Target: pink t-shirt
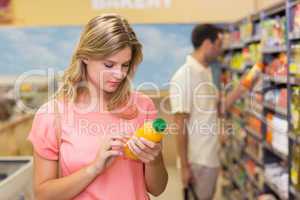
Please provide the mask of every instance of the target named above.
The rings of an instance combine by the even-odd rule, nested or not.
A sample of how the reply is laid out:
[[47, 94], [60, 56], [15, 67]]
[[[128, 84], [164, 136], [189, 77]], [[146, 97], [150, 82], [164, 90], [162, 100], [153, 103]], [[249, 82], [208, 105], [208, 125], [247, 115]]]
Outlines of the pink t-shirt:
[[[138, 127], [142, 126], [145, 120], [152, 120], [157, 117], [157, 112], [151, 98], [134, 91], [132, 96], [139, 111], [139, 115], [135, 119], [129, 120], [121, 119], [111, 114], [107, 113], [93, 112], [83, 113], [77, 110], [73, 103], [65, 104], [61, 102], [58, 104], [61, 115], [62, 134], [61, 136], [62, 142], [59, 150], [54, 127], [54, 119], [53, 106], [51, 107], [52, 100], [43, 105], [37, 112], [34, 118], [31, 131], [28, 138], [32, 143], [36, 152], [41, 156], [50, 160], [58, 160], [58, 149], [60, 152], [60, 165], [62, 176], [67, 176], [73, 173], [92, 162], [95, 158], [99, 148], [99, 134], [129, 133], [133, 133]], [[148, 200], [149, 197], [146, 189], [142, 162], [128, 159], [124, 157], [118, 157], [115, 162], [96, 178], [87, 188], [73, 199], [78, 200]]]

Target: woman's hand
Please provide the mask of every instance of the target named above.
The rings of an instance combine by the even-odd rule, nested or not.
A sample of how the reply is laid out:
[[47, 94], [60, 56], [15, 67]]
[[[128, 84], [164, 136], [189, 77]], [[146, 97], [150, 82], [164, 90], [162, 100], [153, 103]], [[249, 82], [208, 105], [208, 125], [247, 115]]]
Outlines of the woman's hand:
[[157, 143], [150, 141], [141, 137], [142, 138], [139, 138], [135, 136], [133, 136], [127, 143], [129, 149], [143, 162], [147, 164], [150, 163], [154, 162], [160, 153], [162, 149], [162, 145], [161, 142]]
[[88, 168], [89, 172], [98, 174], [100, 173], [112, 163], [115, 157], [124, 155], [123, 154], [123, 149], [125, 144], [124, 141], [126, 141], [126, 140], [124, 136], [119, 136], [113, 135], [115, 136], [101, 136], [100, 139], [100, 146], [99, 150], [95, 159]]

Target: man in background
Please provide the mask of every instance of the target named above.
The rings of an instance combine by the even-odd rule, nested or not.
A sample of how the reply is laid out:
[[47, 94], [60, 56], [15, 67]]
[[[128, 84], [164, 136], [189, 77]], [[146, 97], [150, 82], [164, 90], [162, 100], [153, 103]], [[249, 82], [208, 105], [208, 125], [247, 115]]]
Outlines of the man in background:
[[[177, 140], [178, 151], [180, 163], [182, 183], [185, 188], [192, 184], [196, 194], [200, 200], [209, 200], [213, 198], [218, 176], [220, 164], [218, 155], [219, 147], [219, 124], [218, 113], [219, 93], [218, 89], [214, 83], [212, 69], [210, 64], [215, 61], [221, 53], [222, 45], [222, 30], [210, 24], [196, 25], [192, 32], [191, 39], [194, 50], [191, 54], [187, 56], [185, 64], [180, 67], [174, 75], [170, 83], [170, 93], [171, 111], [174, 116], [174, 121], [178, 127]], [[234, 101], [238, 99], [245, 90], [243, 87], [238, 87], [232, 91], [226, 99], [226, 103], [222, 110], [228, 108]]]

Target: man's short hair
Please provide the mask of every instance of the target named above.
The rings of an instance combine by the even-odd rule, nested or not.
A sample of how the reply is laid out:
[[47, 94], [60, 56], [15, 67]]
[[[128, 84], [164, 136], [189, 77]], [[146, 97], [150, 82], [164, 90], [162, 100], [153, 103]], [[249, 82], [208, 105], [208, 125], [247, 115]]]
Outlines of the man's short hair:
[[206, 39], [209, 39], [212, 43], [215, 42], [218, 37], [219, 34], [223, 32], [223, 30], [214, 25], [210, 24], [198, 24], [200, 25], [196, 25], [193, 29], [191, 37], [191, 41], [194, 48], [194, 49], [198, 49], [203, 43]]

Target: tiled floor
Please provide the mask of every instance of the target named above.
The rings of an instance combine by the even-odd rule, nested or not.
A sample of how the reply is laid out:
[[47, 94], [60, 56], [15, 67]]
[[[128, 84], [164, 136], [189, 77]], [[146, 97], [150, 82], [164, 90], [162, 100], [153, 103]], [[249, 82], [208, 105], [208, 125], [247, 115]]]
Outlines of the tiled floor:
[[[183, 200], [182, 195], [182, 190], [180, 178], [178, 171], [176, 168], [177, 167], [169, 167], [167, 168], [169, 176], [169, 181], [166, 190], [163, 194], [158, 197], [152, 197], [151, 200]], [[221, 193], [221, 182], [222, 182], [221, 178], [219, 178], [217, 186], [217, 191], [214, 200], [222, 200]]]
[[167, 187], [164, 193], [158, 197], [152, 197], [151, 200], [182, 200], [181, 185], [180, 176], [179, 178], [178, 170], [175, 168], [177, 167], [168, 167], [169, 180], [168, 183]]

